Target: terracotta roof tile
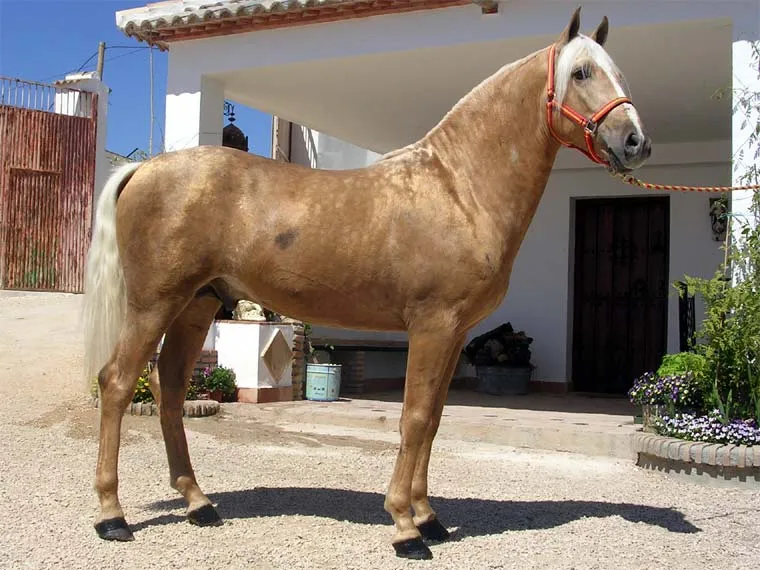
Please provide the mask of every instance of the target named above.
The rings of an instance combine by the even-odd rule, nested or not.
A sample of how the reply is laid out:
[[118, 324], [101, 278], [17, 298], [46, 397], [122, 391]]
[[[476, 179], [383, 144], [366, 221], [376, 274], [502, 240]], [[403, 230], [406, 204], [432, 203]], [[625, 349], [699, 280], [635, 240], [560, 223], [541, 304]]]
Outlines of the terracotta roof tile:
[[213, 3], [208, 0], [167, 0], [148, 4], [143, 7], [116, 12], [116, 24], [128, 36], [157, 45], [164, 50], [171, 41], [250, 31], [260, 29], [339, 20], [388, 13], [412, 11], [475, 4], [481, 5], [484, 11], [494, 11], [497, 2], [490, 0], [256, 0], [221, 0]]

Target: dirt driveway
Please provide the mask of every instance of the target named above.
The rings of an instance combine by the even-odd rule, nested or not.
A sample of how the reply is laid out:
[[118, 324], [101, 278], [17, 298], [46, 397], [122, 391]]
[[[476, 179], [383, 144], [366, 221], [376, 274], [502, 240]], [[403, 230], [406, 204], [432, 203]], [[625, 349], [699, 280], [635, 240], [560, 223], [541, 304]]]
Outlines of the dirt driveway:
[[508, 568], [530, 569], [757, 568], [760, 557], [760, 493], [749, 490], [710, 488], [640, 470], [628, 461], [599, 459], [560, 453], [540, 453], [449, 439], [438, 441], [431, 467], [431, 489], [441, 520], [455, 531], [453, 542], [435, 547], [433, 562], [410, 562], [396, 559], [388, 541], [393, 531], [381, 505], [395, 455], [395, 443], [368, 430], [328, 435], [285, 430], [251, 414], [245, 420], [233, 412], [185, 423], [198, 480], [227, 521], [223, 527], [201, 529], [185, 523], [183, 506], [168, 485], [168, 473], [157, 417], [125, 417], [120, 467], [121, 500], [136, 538], [134, 543], [108, 543], [98, 539], [92, 527], [97, 504], [93, 488], [98, 411], [90, 406], [79, 372], [82, 352], [77, 317], [79, 297], [63, 295], [20, 295], [0, 293], [0, 567], [12, 569], [85, 568], [277, 569]]

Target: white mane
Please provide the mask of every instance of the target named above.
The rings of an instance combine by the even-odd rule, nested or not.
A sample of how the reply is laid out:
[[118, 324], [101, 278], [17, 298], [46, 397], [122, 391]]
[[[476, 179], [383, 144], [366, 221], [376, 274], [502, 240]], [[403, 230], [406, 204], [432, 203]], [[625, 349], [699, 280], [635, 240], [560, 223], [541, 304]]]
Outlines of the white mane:
[[555, 72], [556, 102], [561, 105], [564, 100], [574, 67], [579, 57], [587, 55], [604, 71], [608, 74], [611, 81], [618, 91], [618, 96], [627, 96], [627, 89], [621, 72], [607, 52], [595, 41], [587, 36], [580, 34], [561, 49], [557, 60]]

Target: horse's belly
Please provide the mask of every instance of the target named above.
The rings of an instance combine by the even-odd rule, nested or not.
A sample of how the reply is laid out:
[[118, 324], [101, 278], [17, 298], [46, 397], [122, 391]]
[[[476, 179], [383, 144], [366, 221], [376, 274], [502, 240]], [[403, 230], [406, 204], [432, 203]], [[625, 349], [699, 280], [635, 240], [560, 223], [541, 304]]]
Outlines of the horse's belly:
[[253, 278], [237, 282], [236, 286], [247, 299], [254, 301], [279, 314], [318, 325], [365, 330], [398, 331], [405, 330], [404, 310], [405, 304], [394, 291], [392, 286], [373, 284], [354, 285], [321, 277], [317, 274], [312, 276], [296, 276], [280, 270], [274, 270]]

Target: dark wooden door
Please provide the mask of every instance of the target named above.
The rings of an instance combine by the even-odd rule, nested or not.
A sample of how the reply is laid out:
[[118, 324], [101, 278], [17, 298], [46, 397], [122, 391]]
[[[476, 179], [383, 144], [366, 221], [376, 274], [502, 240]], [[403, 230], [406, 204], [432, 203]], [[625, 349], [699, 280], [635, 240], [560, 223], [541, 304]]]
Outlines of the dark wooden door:
[[624, 394], [631, 386], [635, 377], [649, 370], [656, 370], [667, 345], [667, 324], [669, 248], [669, 198], [665, 197], [578, 200], [576, 204], [575, 227], [575, 258], [572, 381], [574, 391], [613, 394]]

